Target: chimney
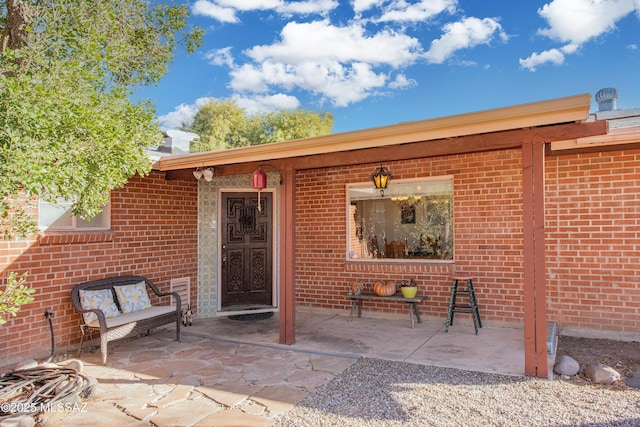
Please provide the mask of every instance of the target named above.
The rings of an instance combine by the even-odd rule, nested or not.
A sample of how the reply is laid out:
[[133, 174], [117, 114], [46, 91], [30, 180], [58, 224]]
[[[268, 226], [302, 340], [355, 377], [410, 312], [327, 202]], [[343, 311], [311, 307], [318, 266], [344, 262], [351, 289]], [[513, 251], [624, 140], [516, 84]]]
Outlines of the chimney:
[[616, 103], [619, 96], [617, 88], [603, 88], [596, 93], [595, 98], [598, 103], [599, 108], [598, 112], [611, 111], [617, 109]]

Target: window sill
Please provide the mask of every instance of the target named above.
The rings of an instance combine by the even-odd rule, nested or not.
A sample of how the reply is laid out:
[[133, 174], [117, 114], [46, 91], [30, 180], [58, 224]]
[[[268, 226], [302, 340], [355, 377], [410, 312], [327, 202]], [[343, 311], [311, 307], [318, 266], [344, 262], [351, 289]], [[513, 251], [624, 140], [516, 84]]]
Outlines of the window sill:
[[115, 234], [113, 230], [102, 230], [98, 231], [55, 231], [43, 232], [38, 238], [38, 243], [40, 246], [61, 245], [95, 243], [108, 242], [112, 242]]
[[346, 259], [347, 264], [454, 264], [454, 259], [446, 260], [448, 259], [428, 258], [413, 258], [392, 258], [360, 259], [354, 258]]

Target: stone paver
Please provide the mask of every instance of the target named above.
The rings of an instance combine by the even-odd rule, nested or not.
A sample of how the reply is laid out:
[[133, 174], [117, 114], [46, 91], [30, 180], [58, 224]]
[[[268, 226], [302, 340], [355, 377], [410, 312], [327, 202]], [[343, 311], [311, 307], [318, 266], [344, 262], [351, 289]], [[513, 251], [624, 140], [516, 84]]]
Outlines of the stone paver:
[[187, 335], [178, 343], [172, 340], [175, 332], [158, 330], [148, 336], [111, 344], [107, 366], [102, 366], [99, 352], [83, 353], [84, 373], [97, 379], [99, 386], [82, 413], [43, 414], [41, 426], [50, 427], [58, 425], [91, 426], [103, 425], [177, 427], [214, 426], [268, 426], [279, 415], [295, 406], [302, 399], [354, 363], [356, 359], [314, 355], [289, 349], [239, 343], [220, 342], [215, 340]]
[[154, 425], [160, 427], [191, 426], [209, 415], [224, 410], [222, 407], [209, 400], [200, 398], [183, 400], [170, 405], [163, 406], [151, 420]]
[[130, 416], [125, 413], [119, 408], [113, 404], [108, 402], [91, 402], [80, 412], [58, 413], [44, 413], [38, 426], [47, 427], [67, 426], [82, 427], [111, 426], [131, 427], [148, 426], [150, 424]]
[[227, 407], [233, 407], [246, 400], [251, 393], [256, 392], [258, 388], [254, 386], [240, 385], [230, 385], [232, 386], [208, 387], [205, 386], [199, 387], [196, 390], [209, 398]]
[[273, 386], [264, 388], [252, 396], [252, 399], [266, 406], [268, 411], [281, 413], [287, 411], [309, 394], [307, 391], [296, 387], [284, 386]]
[[209, 427], [213, 426], [228, 427], [266, 427], [271, 425], [271, 419], [260, 415], [248, 414], [238, 409], [232, 409], [225, 411], [221, 411], [206, 417], [194, 425], [194, 427]]

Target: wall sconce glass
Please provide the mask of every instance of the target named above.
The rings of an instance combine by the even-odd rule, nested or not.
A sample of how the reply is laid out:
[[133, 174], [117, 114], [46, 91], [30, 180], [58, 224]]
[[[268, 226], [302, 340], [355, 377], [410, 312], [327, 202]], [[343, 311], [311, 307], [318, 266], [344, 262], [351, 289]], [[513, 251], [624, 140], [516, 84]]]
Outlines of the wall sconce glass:
[[262, 169], [262, 167], [268, 166], [274, 169], [279, 174], [280, 180], [279, 182], [281, 186], [283, 183], [282, 176], [280, 172], [276, 167], [269, 164], [263, 164], [258, 166], [258, 169], [253, 173], [252, 178], [252, 188], [258, 190], [258, 200], [257, 207], [259, 212], [262, 212], [262, 207], [260, 201], [260, 197], [261, 191], [267, 187], [267, 175]]
[[203, 178], [208, 182], [211, 181], [214, 175], [214, 168], [210, 167], [203, 169], [199, 168], [192, 172], [197, 181]]
[[393, 175], [385, 168], [381, 165], [372, 173], [370, 177], [374, 184], [376, 189], [380, 191], [380, 197], [384, 196], [384, 191], [387, 187]]

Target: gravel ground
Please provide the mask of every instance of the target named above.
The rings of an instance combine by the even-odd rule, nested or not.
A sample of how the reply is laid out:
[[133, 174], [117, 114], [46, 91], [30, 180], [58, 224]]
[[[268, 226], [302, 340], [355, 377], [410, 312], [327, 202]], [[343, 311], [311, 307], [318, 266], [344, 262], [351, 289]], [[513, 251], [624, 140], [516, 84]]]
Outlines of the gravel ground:
[[618, 390], [592, 385], [578, 385], [558, 379], [550, 380], [490, 374], [372, 359], [361, 359], [275, 421], [274, 426], [316, 427], [415, 426], [611, 426], [640, 426], [640, 390], [630, 388]]

